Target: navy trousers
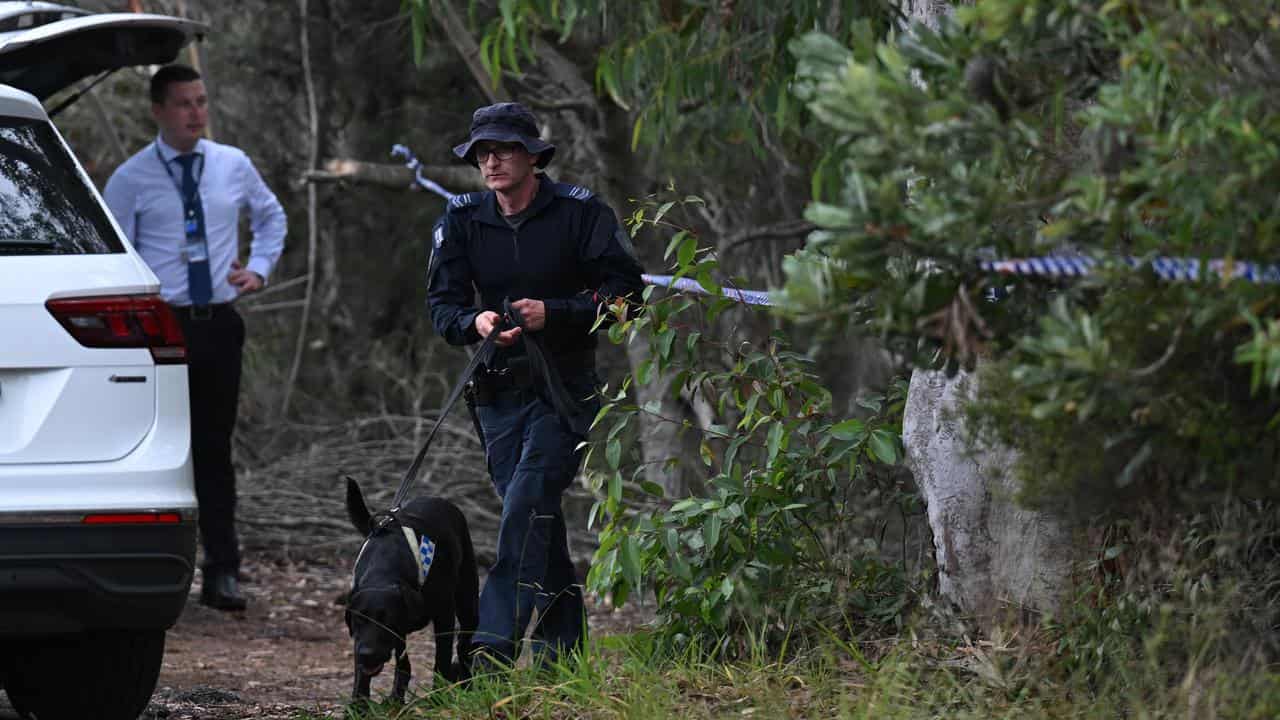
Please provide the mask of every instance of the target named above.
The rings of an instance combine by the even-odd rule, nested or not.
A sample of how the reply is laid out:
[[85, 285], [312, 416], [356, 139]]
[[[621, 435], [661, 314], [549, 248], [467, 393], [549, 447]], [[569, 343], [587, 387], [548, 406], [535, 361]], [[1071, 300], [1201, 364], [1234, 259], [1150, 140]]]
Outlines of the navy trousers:
[[[550, 663], [569, 652], [580, 650], [585, 640], [586, 618], [582, 592], [569, 552], [561, 496], [575, 478], [582, 456], [575, 448], [585, 438], [571, 431], [548, 401], [532, 390], [511, 389], [497, 393], [492, 404], [478, 407], [492, 481], [503, 503], [495, 560], [481, 593], [479, 625], [475, 635], [476, 652], [486, 652], [501, 661], [513, 664], [520, 652], [520, 643], [536, 609], [539, 617], [531, 635], [535, 663]], [[592, 418], [600, 407], [594, 392], [599, 385], [593, 372], [565, 378], [566, 387], [584, 404], [585, 417]]]
[[193, 319], [190, 308], [174, 308], [187, 341], [193, 468], [199, 515], [199, 528], [204, 554], [202, 566], [207, 578], [220, 573], [237, 574], [241, 559], [235, 524], [236, 498], [236, 478], [232, 460], [232, 439], [236, 424], [245, 328], [242, 318], [231, 305], [211, 306], [209, 318]]

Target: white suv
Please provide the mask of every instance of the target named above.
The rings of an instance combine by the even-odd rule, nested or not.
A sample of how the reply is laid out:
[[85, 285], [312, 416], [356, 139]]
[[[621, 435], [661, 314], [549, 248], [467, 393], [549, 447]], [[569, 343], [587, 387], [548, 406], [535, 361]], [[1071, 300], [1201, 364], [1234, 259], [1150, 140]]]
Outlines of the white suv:
[[93, 14], [47, 3], [0, 2], [0, 681], [16, 709], [42, 718], [136, 718], [150, 698], [162, 663], [165, 633], [182, 612], [192, 580], [196, 537], [196, 501], [191, 473], [187, 373], [181, 328], [158, 294], [158, 280], [124, 239], [85, 172], [51, 122], [40, 101], [73, 84], [126, 66], [167, 63], [204, 26], [167, 15]]

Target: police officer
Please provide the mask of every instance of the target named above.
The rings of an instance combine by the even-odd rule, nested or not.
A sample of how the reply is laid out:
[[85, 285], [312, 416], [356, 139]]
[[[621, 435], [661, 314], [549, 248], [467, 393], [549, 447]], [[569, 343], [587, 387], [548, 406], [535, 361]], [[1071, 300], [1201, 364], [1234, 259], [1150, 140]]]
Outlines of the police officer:
[[[552, 160], [556, 147], [541, 139], [534, 115], [520, 103], [500, 103], [475, 110], [468, 140], [453, 152], [479, 169], [489, 190], [454, 197], [434, 229], [427, 285], [433, 327], [452, 345], [475, 343], [495, 332], [495, 351], [476, 374], [477, 404], [491, 478], [503, 503], [495, 561], [482, 590], [473, 664], [479, 672], [514, 662], [535, 607], [539, 613], [531, 640], [536, 663], [548, 663], [583, 646], [586, 624], [583, 597], [569, 552], [561, 496], [575, 476], [581, 459], [576, 449], [597, 409], [593, 324], [604, 305], [619, 297], [640, 298], [641, 269], [612, 208], [585, 188], [554, 181], [540, 171]], [[544, 350], [551, 373], [537, 371], [534, 343]], [[570, 412], [556, 399], [557, 391], [575, 402]]]

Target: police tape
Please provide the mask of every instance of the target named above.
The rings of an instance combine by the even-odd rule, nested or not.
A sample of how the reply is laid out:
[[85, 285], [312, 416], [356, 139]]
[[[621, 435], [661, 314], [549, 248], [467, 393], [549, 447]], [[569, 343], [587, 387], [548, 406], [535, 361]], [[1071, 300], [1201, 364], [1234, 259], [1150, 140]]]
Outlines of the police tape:
[[421, 163], [411, 149], [401, 144], [394, 144], [390, 153], [394, 157], [400, 157], [404, 159], [404, 165], [414, 173], [414, 180], [419, 186], [440, 196], [447, 201], [452, 199], [456, 196], [431, 179], [423, 175]]
[[[1241, 280], [1256, 284], [1280, 284], [1280, 265], [1264, 265], [1259, 263], [1220, 258], [1204, 261], [1193, 258], [1159, 257], [1149, 260], [1133, 256], [1123, 258], [1124, 264], [1135, 270], [1149, 264], [1155, 275], [1163, 280], [1175, 282], [1197, 282], [1206, 274], [1229, 280]], [[1056, 277], [1080, 277], [1090, 274], [1102, 263], [1099, 259], [1085, 256], [1046, 256], [1026, 258], [983, 261], [978, 264], [982, 270], [1004, 275]], [[714, 295], [692, 279], [686, 278], [675, 279], [668, 275], [643, 275], [646, 284], [668, 287], [683, 292], [706, 295]], [[768, 292], [733, 288], [723, 288], [721, 295], [752, 305], [774, 305]], [[987, 294], [988, 300], [997, 300], [1007, 296], [1006, 292], [992, 287]]]
[[[1238, 279], [1257, 284], [1280, 284], [1280, 265], [1270, 265], [1222, 258], [1205, 261], [1193, 258], [1158, 257], [1149, 261], [1135, 256], [1126, 256], [1122, 261], [1131, 268], [1137, 269], [1149, 263], [1154, 273], [1162, 279], [1170, 281], [1199, 281], [1202, 267], [1210, 274], [1226, 279]], [[981, 269], [999, 274], [1029, 276], [1064, 277], [1080, 277], [1091, 273], [1102, 262], [1093, 257], [1065, 255], [983, 261], [979, 263]], [[395, 144], [390, 154], [405, 159], [405, 167], [413, 171], [416, 184], [448, 200], [456, 196], [423, 174], [421, 163], [407, 145]], [[671, 275], [643, 275], [645, 283], [696, 294], [713, 295], [694, 280], [687, 278], [674, 279]], [[773, 306], [768, 292], [724, 287], [722, 295], [750, 305]]]
[[746, 304], [770, 306], [774, 305], [767, 292], [724, 287], [720, 293], [712, 293], [690, 278], [675, 278], [669, 275], [658, 275], [642, 274], [642, 280], [647, 284], [665, 287], [683, 292], [705, 295], [720, 295]]
[[[1223, 279], [1238, 279], [1257, 284], [1280, 284], [1280, 265], [1263, 265], [1259, 263], [1220, 258], [1203, 261], [1193, 258], [1159, 257], [1150, 260], [1128, 255], [1121, 260], [1130, 268], [1137, 270], [1148, 263], [1156, 276], [1167, 281], [1192, 282], [1200, 280], [1203, 271]], [[980, 263], [981, 269], [1002, 274], [1059, 277], [1077, 277], [1089, 274], [1102, 262], [1095, 258], [1084, 256], [1048, 256], [1020, 259], [1012, 259], [985, 261]]]

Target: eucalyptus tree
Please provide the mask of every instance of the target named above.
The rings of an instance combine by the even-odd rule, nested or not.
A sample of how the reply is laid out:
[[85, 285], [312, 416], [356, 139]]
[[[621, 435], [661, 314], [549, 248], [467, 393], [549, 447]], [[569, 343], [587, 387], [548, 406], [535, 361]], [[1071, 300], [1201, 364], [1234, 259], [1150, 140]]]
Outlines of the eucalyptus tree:
[[[1252, 264], [1275, 262], [1280, 214], [1273, 191], [1280, 176], [1280, 59], [1275, 2], [1084, 2], [1076, 0], [987, 0], [882, 43], [859, 44], [814, 34], [797, 44], [801, 96], [836, 137], [824, 162], [839, 167], [844, 181], [837, 192], [815, 198], [806, 216], [821, 228], [789, 262], [788, 297], [803, 315], [867, 322], [917, 368], [975, 369], [979, 395], [953, 408], [980, 448], [996, 449], [1011, 481], [1004, 487], [1035, 507], [1121, 529], [1145, 511], [1151, 524], [1177, 529], [1230, 496], [1250, 498], [1249, 511], [1274, 523], [1280, 480], [1280, 337], [1275, 276]], [[1239, 538], [1214, 546], [1219, 559], [1258, 541]], [[1056, 255], [1046, 263], [998, 267], [993, 260]], [[1126, 552], [1126, 542], [1111, 540], [1102, 555], [1109, 561]], [[943, 506], [934, 539], [952, 529]]]

